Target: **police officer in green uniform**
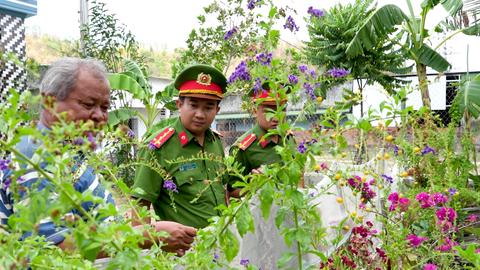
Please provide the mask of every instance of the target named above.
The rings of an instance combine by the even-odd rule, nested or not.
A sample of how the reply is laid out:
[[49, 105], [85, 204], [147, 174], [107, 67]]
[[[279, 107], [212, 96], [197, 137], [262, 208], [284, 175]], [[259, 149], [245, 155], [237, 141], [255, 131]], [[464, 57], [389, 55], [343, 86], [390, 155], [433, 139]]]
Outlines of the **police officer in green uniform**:
[[[278, 145], [283, 145], [284, 140], [277, 135], [266, 136], [269, 130], [276, 129], [279, 123], [278, 119], [266, 115], [269, 113], [276, 112], [279, 104], [286, 109], [286, 99], [281, 99], [270, 91], [268, 89], [268, 84], [263, 84], [264, 89], [257, 92], [251, 91], [252, 102], [256, 105], [253, 113], [256, 119], [256, 125], [240, 137], [230, 150], [230, 155], [234, 155], [235, 159], [243, 168], [243, 174], [246, 175], [250, 173], [262, 173], [260, 166], [282, 162], [281, 156], [273, 149]], [[275, 224], [275, 214], [278, 209], [277, 205], [272, 205], [270, 214], [268, 219], [264, 221], [258, 199], [255, 196], [249, 204], [254, 221], [255, 233], [248, 233], [243, 237], [241, 246], [240, 255], [241, 258], [248, 258], [251, 263], [261, 269], [279, 269], [277, 263], [283, 254], [296, 252], [296, 246], [288, 247]], [[240, 189], [236, 189], [232, 188], [233, 183], [238, 179], [230, 177], [229, 182], [230, 197], [240, 197]], [[286, 265], [288, 269], [293, 269], [297, 263], [294, 258]], [[292, 136], [287, 136], [286, 144], [295, 144]]]
[[[245, 133], [234, 143], [230, 149], [230, 155], [234, 155], [236, 160], [243, 168], [243, 174], [246, 175], [252, 172], [257, 172], [261, 166], [281, 162], [282, 160], [279, 154], [275, 151], [274, 147], [283, 144], [283, 140], [277, 135], [266, 136], [269, 130], [275, 129], [279, 123], [277, 119], [273, 117], [267, 119], [267, 114], [277, 111], [277, 98], [273, 97], [269, 90], [264, 89], [257, 92], [251, 90], [252, 101], [256, 105], [253, 112], [256, 119], [256, 123], [254, 127]], [[239, 179], [234, 178], [230, 178], [229, 185], [230, 196], [235, 197], [239, 197], [240, 190], [232, 188], [233, 183]], [[289, 137], [286, 142], [294, 144], [293, 138]], [[278, 102], [280, 105], [284, 105], [287, 100], [283, 99]], [[264, 84], [262, 88], [268, 88], [268, 84]]]
[[197, 228], [203, 228], [209, 224], [208, 219], [220, 213], [215, 209], [218, 205], [225, 204], [225, 184], [220, 176], [224, 168], [223, 162], [224, 151], [219, 134], [209, 128], [220, 108], [219, 104], [226, 89], [227, 81], [224, 75], [215, 68], [205, 65], [195, 65], [187, 68], [179, 74], [174, 83], [175, 88], [179, 91], [179, 99], [175, 102], [179, 112], [179, 116], [172, 124], [153, 136], [150, 141], [147, 150], [142, 153], [143, 160], [148, 163], [152, 161], [160, 166], [140, 166], [136, 173], [133, 189], [134, 197], [139, 198], [142, 205], [149, 206], [153, 204], [154, 210], [161, 220], [168, 220], [177, 222]]

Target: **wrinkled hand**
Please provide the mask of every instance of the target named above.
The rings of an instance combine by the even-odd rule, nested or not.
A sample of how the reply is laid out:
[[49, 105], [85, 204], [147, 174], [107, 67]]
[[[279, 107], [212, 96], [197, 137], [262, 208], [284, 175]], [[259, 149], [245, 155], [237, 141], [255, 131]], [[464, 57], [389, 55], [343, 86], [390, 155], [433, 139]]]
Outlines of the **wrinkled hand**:
[[186, 226], [179, 223], [168, 221], [158, 221], [153, 224], [157, 232], [164, 231], [162, 232], [166, 232], [171, 236], [164, 238], [159, 239], [166, 245], [161, 248], [168, 252], [175, 252], [179, 256], [183, 256], [188, 249], [190, 249], [191, 245], [193, 242], [196, 235], [196, 229], [192, 227]]

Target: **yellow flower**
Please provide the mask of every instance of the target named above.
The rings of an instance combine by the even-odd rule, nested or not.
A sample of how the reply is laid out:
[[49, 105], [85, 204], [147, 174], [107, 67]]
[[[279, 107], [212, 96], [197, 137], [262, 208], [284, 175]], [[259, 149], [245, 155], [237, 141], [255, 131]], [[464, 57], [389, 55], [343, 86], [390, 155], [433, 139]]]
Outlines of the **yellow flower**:
[[379, 154], [376, 156], [377, 160], [381, 160], [382, 158], [383, 157]]
[[342, 158], [345, 158], [347, 155], [347, 153], [343, 152], [341, 154]]
[[320, 171], [321, 169], [321, 167], [318, 163], [316, 166], [315, 164], [314, 170], [316, 171]]
[[357, 212], [356, 211], [352, 211], [350, 214], [351, 217], [355, 217], [357, 214]]
[[359, 149], [360, 148], [359, 144], [356, 144], [353, 146], [357, 149]]
[[335, 176], [335, 180], [340, 180], [341, 176], [340, 174], [336, 174]]
[[318, 96], [316, 99], [317, 102], [320, 103], [323, 101], [323, 97], [322, 96]]
[[337, 203], [342, 204], [344, 201], [342, 197], [337, 197], [336, 199]]
[[414, 153], [418, 153], [422, 150], [418, 147], [415, 147], [414, 149]]
[[407, 177], [408, 176], [408, 172], [405, 171], [401, 173], [400, 176], [403, 177]]
[[345, 231], [349, 231], [350, 229], [351, 228], [347, 225], [345, 225], [345, 227], [344, 225], [342, 229]]
[[390, 158], [390, 155], [387, 153], [384, 154], [384, 159], [387, 160]]
[[366, 209], [364, 209], [368, 212], [371, 212], [372, 209], [370, 207], [366, 207]]
[[363, 177], [362, 175], [361, 180], [363, 183], [366, 181], [366, 177], [364, 176]]
[[391, 135], [387, 135], [389, 136], [386, 136], [385, 140], [388, 142], [392, 142], [394, 139], [395, 138]]

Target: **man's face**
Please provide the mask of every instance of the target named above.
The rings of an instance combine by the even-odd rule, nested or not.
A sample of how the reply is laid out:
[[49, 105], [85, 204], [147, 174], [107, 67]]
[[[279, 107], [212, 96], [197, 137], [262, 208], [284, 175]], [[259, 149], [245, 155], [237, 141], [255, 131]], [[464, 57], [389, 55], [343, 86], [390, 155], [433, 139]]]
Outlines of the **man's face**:
[[108, 83], [94, 76], [87, 71], [83, 71], [81, 70], [78, 75], [76, 86], [72, 90], [65, 100], [56, 102], [56, 112], [58, 113], [67, 112], [67, 120], [78, 122], [91, 120], [97, 127], [105, 124], [108, 119], [108, 111], [110, 103], [110, 91]]
[[[272, 105], [260, 104], [254, 112], [257, 122], [262, 129], [266, 131], [270, 130], [271, 129], [275, 129], [278, 125], [279, 121], [270, 115], [274, 113], [278, 110], [276, 105]], [[267, 114], [270, 114], [268, 118]]]
[[198, 98], [194, 97], [185, 97], [184, 101], [178, 100], [176, 102], [177, 108], [179, 109], [180, 117], [181, 121], [185, 128], [189, 131], [194, 135], [202, 135], [209, 128], [213, 121], [220, 108], [218, 105], [218, 101], [214, 100]]

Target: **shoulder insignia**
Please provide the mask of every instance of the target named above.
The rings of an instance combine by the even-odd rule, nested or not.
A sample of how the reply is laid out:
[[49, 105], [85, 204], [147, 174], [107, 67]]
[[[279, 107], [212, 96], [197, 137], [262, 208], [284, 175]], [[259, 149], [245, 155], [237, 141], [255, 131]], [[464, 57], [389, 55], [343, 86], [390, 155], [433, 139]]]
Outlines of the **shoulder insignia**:
[[188, 143], [189, 139], [185, 131], [181, 131], [183, 132], [179, 133], [179, 136], [180, 142], [182, 145], [183, 146]]
[[220, 137], [222, 137], [223, 139], [224, 135], [224, 134], [216, 130], [212, 129], [211, 130], [212, 132]]
[[171, 138], [175, 131], [174, 129], [170, 127], [165, 129], [161, 132], [153, 139], [150, 141], [149, 146], [152, 148], [157, 149], [161, 147], [169, 138]]
[[239, 148], [244, 151], [255, 141], [256, 137], [257, 136], [253, 133], [252, 133], [248, 135], [238, 144], [238, 146]]

